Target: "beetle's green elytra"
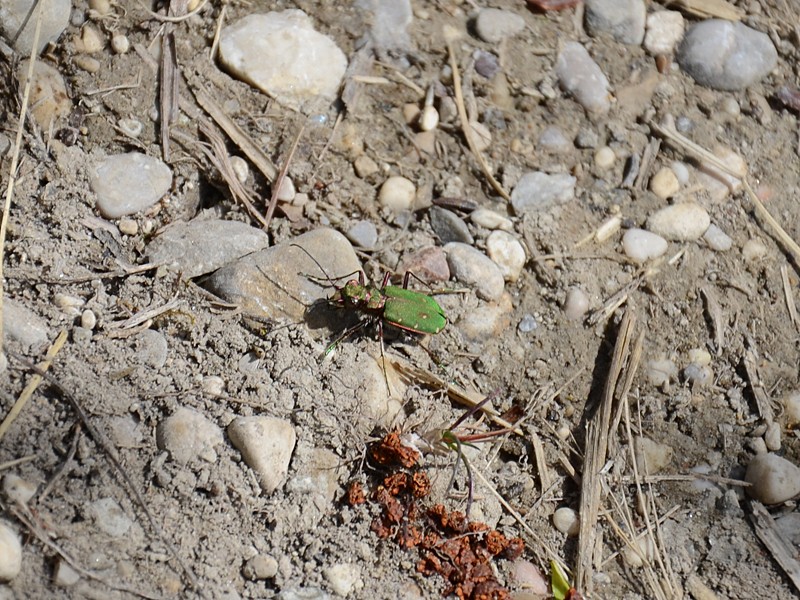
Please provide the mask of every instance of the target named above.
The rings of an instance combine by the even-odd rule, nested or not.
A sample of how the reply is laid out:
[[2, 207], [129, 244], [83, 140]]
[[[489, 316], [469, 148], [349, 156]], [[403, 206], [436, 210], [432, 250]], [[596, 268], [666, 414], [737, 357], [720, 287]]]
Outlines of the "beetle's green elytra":
[[382, 291], [385, 298], [382, 317], [386, 322], [403, 329], [417, 333], [426, 334], [437, 334], [447, 325], [447, 318], [442, 309], [434, 298], [423, 293], [396, 286], [386, 286]]

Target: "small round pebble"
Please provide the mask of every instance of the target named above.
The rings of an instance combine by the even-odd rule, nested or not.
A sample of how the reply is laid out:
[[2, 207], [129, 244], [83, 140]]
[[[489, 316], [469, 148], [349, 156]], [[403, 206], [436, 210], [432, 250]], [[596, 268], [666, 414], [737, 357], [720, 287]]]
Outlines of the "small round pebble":
[[413, 182], [406, 178], [401, 176], [392, 176], [386, 180], [379, 191], [378, 200], [381, 205], [395, 213], [410, 210], [414, 202], [416, 195], [416, 188]]
[[361, 220], [353, 224], [346, 232], [346, 237], [356, 246], [368, 250], [373, 250], [378, 242], [378, 232], [376, 226], [371, 221]]
[[689, 364], [683, 371], [683, 375], [686, 382], [693, 386], [704, 387], [711, 385], [714, 379], [714, 374], [712, 368], [708, 365]]
[[748, 495], [768, 505], [777, 504], [787, 501], [800, 494], [800, 468], [788, 460], [775, 454], [767, 453], [758, 455], [751, 460], [747, 468], [745, 480], [752, 485], [746, 489]]
[[767, 430], [764, 434], [765, 445], [769, 451], [776, 451], [780, 450], [782, 443], [782, 435], [780, 423], [774, 421], [768, 425]]
[[210, 396], [217, 397], [222, 396], [225, 391], [225, 380], [221, 377], [212, 375], [204, 377], [202, 383], [202, 389], [204, 393]]
[[651, 232], [636, 228], [632, 228], [625, 232], [622, 240], [623, 250], [626, 256], [637, 263], [642, 263], [661, 256], [668, 250], [668, 242], [661, 236]]
[[647, 226], [649, 230], [669, 240], [678, 241], [695, 241], [703, 235], [710, 225], [710, 218], [706, 210], [701, 205], [688, 201], [666, 207], [651, 215], [647, 220]]
[[517, 559], [511, 566], [511, 578], [515, 584], [529, 591], [529, 592], [543, 596], [547, 596], [549, 589], [547, 580], [538, 567], [530, 561], [523, 559]]
[[514, 12], [492, 8], [484, 8], [478, 15], [475, 22], [475, 30], [478, 36], [484, 41], [490, 43], [497, 43], [505, 38], [514, 36], [525, 28], [525, 20], [520, 16]]
[[242, 569], [242, 573], [246, 579], [255, 581], [260, 580], [270, 579], [276, 576], [278, 572], [278, 562], [274, 557], [267, 555], [259, 554], [246, 561]]
[[370, 157], [365, 155], [361, 155], [354, 161], [354, 169], [358, 177], [364, 179], [378, 172], [379, 168], [376, 162]]
[[573, 143], [565, 134], [561, 128], [552, 125], [546, 127], [540, 134], [537, 143], [541, 150], [555, 154], [564, 154], [568, 153], [574, 149]]
[[537, 329], [539, 324], [533, 314], [525, 314], [518, 323], [517, 328], [519, 332], [524, 334], [529, 333]]
[[657, 196], [662, 199], [666, 199], [675, 195], [680, 189], [680, 183], [676, 175], [672, 169], [667, 167], [663, 167], [651, 178], [650, 185], [651, 191]]
[[249, 176], [249, 166], [246, 160], [239, 156], [229, 156], [229, 161], [237, 180], [241, 183], [246, 183]]
[[447, 260], [451, 273], [458, 281], [475, 288], [478, 296], [485, 300], [497, 300], [502, 295], [504, 288], [504, 278], [500, 269], [492, 260], [475, 248], [466, 244], [453, 242], [446, 245], [444, 249], [447, 255]]
[[609, 146], [603, 146], [596, 151], [594, 157], [594, 164], [599, 169], [606, 170], [611, 168], [614, 164], [616, 160], [616, 154]]
[[723, 252], [729, 250], [733, 244], [733, 240], [721, 229], [716, 225], [712, 223], [703, 235], [704, 240], [713, 251]]
[[693, 348], [688, 351], [689, 362], [696, 365], [701, 366], [706, 366], [710, 364], [712, 358], [710, 353], [704, 348]]
[[3, 494], [7, 500], [15, 504], [24, 505], [32, 498], [36, 492], [37, 486], [13, 473], [9, 473], [3, 478], [2, 487]]
[[688, 185], [690, 180], [690, 174], [689, 167], [684, 163], [680, 161], [673, 161], [670, 165], [670, 167], [677, 178], [680, 185], [683, 186]]
[[649, 563], [652, 561], [654, 554], [654, 545], [651, 537], [645, 537], [633, 540], [634, 547], [626, 545], [622, 551], [622, 558], [627, 566], [633, 568], [641, 568], [646, 562]]
[[557, 530], [571, 537], [578, 535], [580, 528], [580, 521], [577, 512], [570, 508], [566, 507], [561, 507], [554, 512], [553, 517], [553, 524]]
[[505, 280], [511, 282], [517, 281], [527, 260], [526, 252], [521, 242], [514, 236], [506, 231], [496, 230], [491, 233], [486, 241], [486, 250], [488, 255], [500, 269]]
[[671, 382], [676, 380], [678, 375], [678, 368], [672, 360], [664, 358], [652, 360], [647, 363], [646, 374], [648, 380], [653, 386], [660, 387], [668, 386]]
[[513, 224], [511, 220], [504, 216], [494, 211], [488, 209], [480, 208], [473, 211], [470, 215], [470, 220], [475, 224], [481, 227], [492, 230], [505, 230], [509, 231], [513, 229]]
[[296, 194], [296, 190], [292, 179], [288, 175], [282, 179], [277, 195], [277, 200], [284, 202], [291, 202], [294, 198]]
[[590, 302], [588, 295], [578, 286], [570, 288], [567, 292], [564, 307], [565, 317], [570, 320], [580, 320], [588, 311]]
[[168, 451], [173, 461], [179, 464], [183, 465], [197, 459], [201, 459], [212, 463], [216, 461], [217, 454], [214, 448], [223, 442], [223, 436], [222, 431], [216, 424], [200, 413], [187, 407], [180, 407], [173, 414], [158, 425], [156, 433], [157, 442], [160, 449]]
[[120, 118], [117, 124], [120, 130], [126, 135], [133, 138], [137, 138], [142, 134], [144, 127], [141, 121], [131, 118]]
[[81, 33], [80, 44], [76, 44], [78, 50], [88, 54], [96, 53], [102, 50], [104, 45], [104, 41], [103, 37], [97, 29], [92, 25], [85, 25]]
[[585, 16], [586, 26], [590, 35], [609, 34], [617, 41], [625, 44], [636, 45], [641, 44], [645, 33], [646, 6], [644, 0], [588, 0], [585, 4]]
[[346, 597], [353, 591], [363, 585], [360, 576], [360, 569], [358, 565], [350, 563], [339, 563], [324, 569], [323, 574], [331, 588], [336, 594], [342, 597]]
[[121, 33], [117, 33], [112, 36], [111, 42], [111, 46], [113, 51], [117, 54], [126, 54], [130, 49], [130, 42], [127, 36]]
[[683, 37], [685, 28], [684, 19], [679, 11], [658, 10], [649, 14], [646, 21], [646, 32], [644, 40], [644, 48], [652, 55], [671, 55]]
[[121, 218], [118, 224], [118, 227], [120, 232], [125, 235], [136, 235], [138, 232], [138, 224], [135, 219], [125, 218]]
[[755, 30], [741, 23], [718, 19], [707, 19], [692, 26], [687, 33], [678, 51], [677, 58], [681, 67], [700, 84], [715, 89], [732, 91], [744, 89], [759, 81], [769, 73], [777, 65], [778, 54], [772, 42], [767, 34]]
[[97, 323], [97, 318], [94, 312], [90, 308], [83, 311], [81, 318], [81, 327], [82, 327], [88, 330], [93, 330]]
[[55, 568], [53, 575], [53, 583], [59, 587], [70, 587], [78, 583], [80, 579], [80, 574], [76, 571], [64, 560], [59, 560]]
[[474, 241], [473, 237], [466, 223], [454, 212], [438, 206], [432, 206], [429, 211], [429, 218], [432, 229], [443, 245], [452, 242], [460, 242], [471, 245]]
[[21, 570], [22, 564], [22, 548], [19, 536], [17, 534], [8, 523], [4, 521], [0, 521], [0, 581], [9, 581], [15, 578]]

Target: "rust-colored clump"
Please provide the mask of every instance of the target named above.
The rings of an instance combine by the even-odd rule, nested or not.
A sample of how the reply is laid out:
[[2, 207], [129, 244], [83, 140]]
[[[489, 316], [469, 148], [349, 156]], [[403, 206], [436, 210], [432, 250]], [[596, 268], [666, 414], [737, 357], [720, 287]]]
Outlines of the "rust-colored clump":
[[[438, 574], [449, 583], [444, 596], [454, 594], [462, 600], [502, 600], [510, 597], [509, 593], [496, 579], [490, 561], [497, 557], [513, 560], [519, 557], [525, 548], [520, 538], [509, 538], [479, 522], [470, 522], [463, 513], [456, 511], [448, 512], [444, 505], [438, 504], [429, 509], [420, 508], [420, 503], [430, 492], [431, 485], [427, 474], [417, 466], [420, 456], [417, 451], [402, 444], [398, 433], [388, 435], [368, 449], [370, 458], [379, 465], [393, 469], [371, 494], [371, 499], [381, 507], [381, 513], [372, 521], [371, 530], [382, 539], [390, 538], [407, 550], [417, 546], [421, 556], [416, 570], [427, 576]], [[352, 495], [348, 489], [348, 501]]]
[[362, 484], [357, 481], [351, 481], [347, 489], [346, 501], [349, 506], [355, 506], [366, 502], [366, 495]]

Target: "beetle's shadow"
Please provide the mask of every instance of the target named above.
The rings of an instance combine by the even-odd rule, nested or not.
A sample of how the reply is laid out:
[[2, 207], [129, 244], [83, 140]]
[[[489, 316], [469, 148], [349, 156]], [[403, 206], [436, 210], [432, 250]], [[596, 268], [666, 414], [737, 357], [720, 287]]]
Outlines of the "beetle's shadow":
[[320, 299], [307, 306], [304, 315], [304, 321], [310, 330], [327, 329], [335, 333], [354, 326], [359, 322], [359, 316], [357, 313], [333, 306], [326, 299]]

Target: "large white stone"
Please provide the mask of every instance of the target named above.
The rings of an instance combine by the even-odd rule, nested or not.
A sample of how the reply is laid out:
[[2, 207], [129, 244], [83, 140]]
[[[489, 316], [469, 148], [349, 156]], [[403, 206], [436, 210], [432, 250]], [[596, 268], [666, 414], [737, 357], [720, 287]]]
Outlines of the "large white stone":
[[225, 28], [220, 35], [219, 55], [221, 63], [230, 73], [264, 92], [286, 106], [303, 110], [315, 110], [335, 99], [347, 66], [346, 56], [331, 39], [315, 30], [309, 17], [301, 10], [292, 9], [284, 11], [249, 15]]
[[256, 472], [261, 486], [265, 493], [270, 494], [283, 484], [287, 476], [290, 459], [296, 443], [296, 434], [293, 426], [287, 421], [278, 418], [259, 416], [238, 417], [228, 426], [227, 433], [232, 443], [241, 453], [246, 463]]

